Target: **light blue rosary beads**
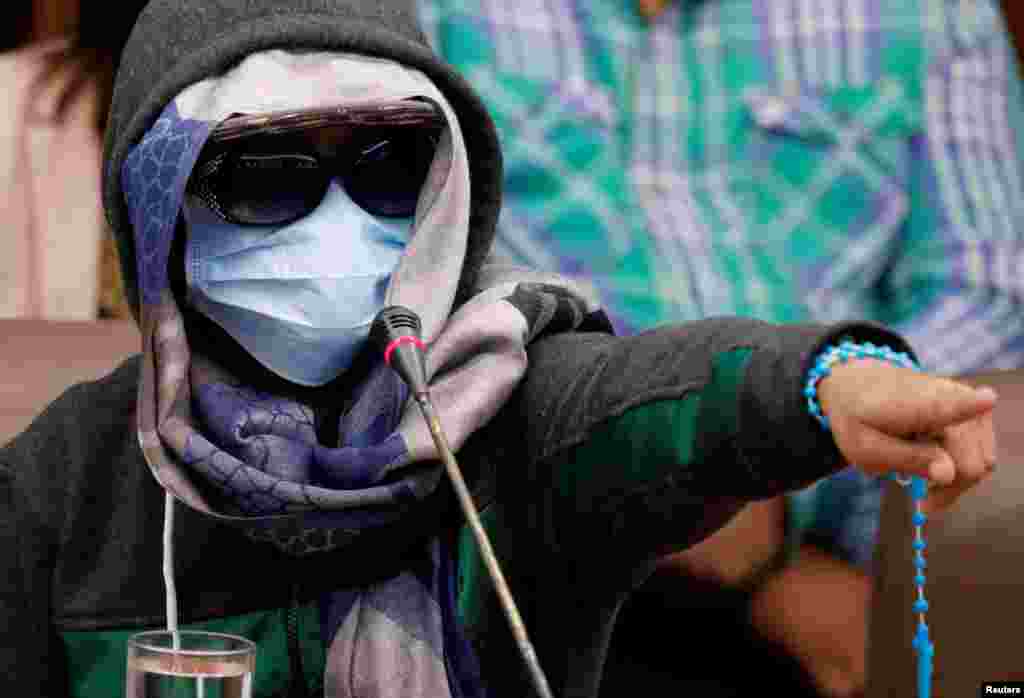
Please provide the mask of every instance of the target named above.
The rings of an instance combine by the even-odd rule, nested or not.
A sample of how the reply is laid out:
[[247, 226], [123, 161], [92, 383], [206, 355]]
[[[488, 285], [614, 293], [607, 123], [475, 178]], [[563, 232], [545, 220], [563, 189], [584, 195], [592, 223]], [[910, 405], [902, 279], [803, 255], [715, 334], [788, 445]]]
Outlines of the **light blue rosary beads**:
[[909, 479], [893, 478], [905, 487], [909, 486], [910, 496], [913, 503], [912, 521], [914, 528], [914, 537], [913, 541], [915, 574], [914, 581], [917, 594], [913, 609], [918, 615], [918, 627], [912, 644], [918, 655], [918, 667], [917, 678], [919, 698], [930, 698], [930, 692], [933, 667], [934, 646], [930, 639], [925, 617], [928, 605], [924, 592], [926, 562], [924, 556], [924, 552], [926, 545], [923, 533], [923, 527], [927, 519], [922, 509], [924, 500], [927, 496], [928, 485], [926, 480], [919, 476], [913, 476]]
[[[890, 477], [904, 487], [908, 487], [913, 505], [912, 521], [914, 530], [913, 542], [915, 575], [914, 580], [917, 596], [912, 608], [918, 616], [917, 630], [912, 644], [918, 656], [917, 672], [918, 698], [930, 698], [933, 669], [934, 646], [930, 639], [925, 617], [928, 605], [924, 592], [926, 562], [924, 556], [926, 545], [923, 530], [927, 517], [923, 511], [923, 502], [927, 496], [928, 484], [925, 478], [918, 476], [903, 478], [892, 475]], [[837, 346], [830, 346], [820, 354], [810, 372], [804, 392], [810, 412], [826, 430], [830, 428], [827, 416], [823, 414], [817, 396], [817, 384], [828, 375], [836, 364], [855, 358], [871, 358], [883, 360], [905, 368], [920, 370], [916, 363], [907, 353], [894, 351], [888, 347], [880, 347], [870, 343], [858, 344], [844, 340]]]

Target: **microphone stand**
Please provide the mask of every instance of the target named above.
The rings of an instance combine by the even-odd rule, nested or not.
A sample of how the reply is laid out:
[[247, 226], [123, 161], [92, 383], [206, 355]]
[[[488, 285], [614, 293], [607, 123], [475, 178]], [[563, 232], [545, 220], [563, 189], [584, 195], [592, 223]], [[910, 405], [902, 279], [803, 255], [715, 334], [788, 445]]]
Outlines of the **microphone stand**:
[[372, 326], [370, 337], [383, 350], [385, 361], [409, 386], [425, 420], [467, 522], [470, 527], [535, 688], [540, 698], [554, 698], [534, 648], [528, 637], [525, 626], [465, 482], [440, 423], [439, 417], [432, 403], [427, 385], [420, 320], [414, 312], [401, 306], [389, 306], [379, 313]]

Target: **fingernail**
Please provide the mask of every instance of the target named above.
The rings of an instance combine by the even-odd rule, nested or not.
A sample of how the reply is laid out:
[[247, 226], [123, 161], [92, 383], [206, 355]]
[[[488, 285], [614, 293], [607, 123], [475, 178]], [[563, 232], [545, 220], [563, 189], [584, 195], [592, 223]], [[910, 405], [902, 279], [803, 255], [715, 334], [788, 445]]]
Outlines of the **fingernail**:
[[988, 386], [984, 386], [976, 389], [977, 394], [982, 397], [989, 399], [997, 399], [998, 395], [994, 389]]
[[947, 485], [952, 484], [956, 477], [956, 473], [955, 466], [951, 468], [945, 460], [941, 460], [930, 463], [926, 472], [926, 477], [937, 484], [942, 485]]

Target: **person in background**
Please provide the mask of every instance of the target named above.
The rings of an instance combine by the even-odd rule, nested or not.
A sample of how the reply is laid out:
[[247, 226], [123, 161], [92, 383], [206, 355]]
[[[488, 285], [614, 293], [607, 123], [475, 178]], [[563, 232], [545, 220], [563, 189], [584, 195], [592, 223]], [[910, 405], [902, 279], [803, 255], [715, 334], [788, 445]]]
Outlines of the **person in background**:
[[100, 201], [100, 165], [102, 136], [113, 78], [114, 63], [141, 3], [120, 3], [116, 12], [99, 12], [70, 1], [61, 8], [67, 15], [49, 27], [40, 27], [34, 3], [25, 0], [7, 7], [0, 47], [0, 82], [6, 95], [0, 108], [0, 210], [5, 229], [0, 241], [0, 317], [26, 317], [65, 320], [90, 320], [100, 316], [128, 316], [117, 274], [117, 257], [105, 228]]
[[[513, 260], [594, 280], [619, 330], [633, 332], [661, 323], [733, 313], [776, 321], [823, 320], [851, 315], [892, 323], [914, 340], [927, 367], [948, 375], [1024, 365], [1024, 316], [1018, 264], [1024, 249], [1020, 140], [1014, 127], [1022, 102], [1014, 51], [995, 0], [766, 0], [652, 0], [500, 4], [466, 0], [420, 0], [421, 12], [436, 50], [465, 73], [495, 115], [506, 158], [505, 196], [496, 247]], [[878, 528], [880, 483], [849, 469], [790, 498], [753, 506], [703, 545], [663, 561], [659, 592], [651, 592], [649, 613], [659, 614], [681, 582], [670, 579], [680, 571], [740, 591], [733, 609], [766, 638], [798, 659], [815, 691], [831, 696], [854, 696], [863, 688], [870, 563]]]

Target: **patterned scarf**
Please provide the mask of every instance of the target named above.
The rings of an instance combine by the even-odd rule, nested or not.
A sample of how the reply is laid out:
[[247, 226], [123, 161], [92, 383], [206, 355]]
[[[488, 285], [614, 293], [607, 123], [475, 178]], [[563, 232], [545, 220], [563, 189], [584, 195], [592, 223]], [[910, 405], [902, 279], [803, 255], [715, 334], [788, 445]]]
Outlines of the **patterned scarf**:
[[[433, 399], [452, 446], [456, 450], [501, 409], [527, 370], [526, 345], [543, 333], [576, 329], [597, 308], [586, 300], [587, 292], [555, 277], [490, 264], [480, 272], [478, 293], [452, 313], [468, 228], [469, 183], [465, 149], [451, 108], [425, 77], [391, 62], [332, 54], [292, 55], [277, 51], [254, 55], [226, 76], [194, 85], [172, 102], [125, 162], [122, 178], [135, 232], [140, 284], [144, 360], [139, 398], [139, 436], [147, 462], [160, 484], [184, 505], [243, 527], [247, 534], [296, 555], [343, 548], [366, 532], [399, 522], [437, 489], [443, 477], [430, 434], [402, 382], [381, 362], [371, 360], [362, 380], [344, 397], [348, 407], [337, 419], [337, 442], [325, 446], [317, 436], [315, 405], [297, 396], [250, 385], [212, 357], [190, 345], [181, 308], [169, 285], [168, 262], [186, 180], [211, 129], [230, 113], [343, 104], [358, 100], [426, 95], [441, 105], [448, 119], [450, 138], [443, 139], [416, 215], [413, 238], [388, 291], [388, 302], [410, 306], [422, 316], [428, 347], [426, 361]], [[349, 589], [340, 575], [337, 590], [320, 598], [328, 656], [324, 684], [328, 698], [402, 696], [410, 698], [468, 698], [485, 695], [478, 667], [455, 611], [455, 558], [448, 539], [439, 533], [400, 574], [369, 586]]]

